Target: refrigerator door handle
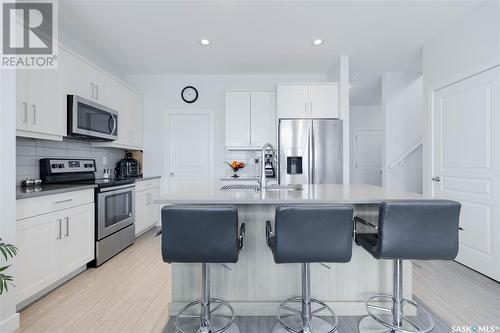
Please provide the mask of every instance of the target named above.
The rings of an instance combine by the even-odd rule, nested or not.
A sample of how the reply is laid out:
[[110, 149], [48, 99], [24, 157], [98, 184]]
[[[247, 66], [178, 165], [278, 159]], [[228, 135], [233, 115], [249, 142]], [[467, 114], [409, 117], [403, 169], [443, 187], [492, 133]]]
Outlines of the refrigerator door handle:
[[312, 129], [312, 125], [308, 132], [308, 183], [311, 184], [313, 183], [313, 145], [312, 140], [313, 136]]
[[311, 137], [310, 156], [311, 161], [310, 168], [311, 180], [311, 184], [314, 184], [315, 182], [315, 149], [314, 130], [314, 121], [313, 124], [311, 126]]

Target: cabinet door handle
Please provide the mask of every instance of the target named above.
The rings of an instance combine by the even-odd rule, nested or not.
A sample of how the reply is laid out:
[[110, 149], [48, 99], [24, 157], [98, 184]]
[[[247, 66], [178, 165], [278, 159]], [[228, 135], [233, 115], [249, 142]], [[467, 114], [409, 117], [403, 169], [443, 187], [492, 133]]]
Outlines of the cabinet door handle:
[[26, 102], [21, 103], [24, 105], [24, 119], [23, 123], [28, 123], [28, 103]]
[[90, 97], [93, 98], [94, 98], [94, 84], [92, 83], [90, 83]]
[[36, 124], [36, 105], [34, 104], [32, 104], [33, 112], [33, 119], [32, 123], [33, 125]]
[[58, 237], [55, 239], [62, 239], [62, 219], [58, 219]]
[[66, 232], [65, 236], [68, 237], [69, 235], [69, 217], [65, 217], [66, 223]]
[[54, 202], [52, 203], [55, 204], [59, 204], [63, 203], [70, 202], [74, 199], [65, 199], [67, 200], [62, 200]]
[[99, 98], [99, 87], [97, 84], [95, 85], [96, 91], [95, 99], [98, 100]]

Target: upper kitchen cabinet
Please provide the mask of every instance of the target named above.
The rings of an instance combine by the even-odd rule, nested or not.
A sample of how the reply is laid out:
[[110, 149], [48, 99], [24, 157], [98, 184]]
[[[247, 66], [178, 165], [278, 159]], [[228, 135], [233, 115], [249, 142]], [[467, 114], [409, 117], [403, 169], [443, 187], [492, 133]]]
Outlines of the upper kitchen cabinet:
[[277, 87], [277, 109], [279, 118], [340, 118], [339, 103], [339, 88], [338, 84], [326, 84], [322, 85], [311, 85], [307, 86], [299, 85], [286, 85]]
[[59, 95], [60, 91], [59, 80], [60, 70], [39, 69], [37, 70], [17, 70], [16, 75], [16, 135], [21, 136], [45, 139], [61, 140], [65, 133], [63, 124], [62, 111], [59, 101]]
[[101, 143], [96, 145], [104, 145], [135, 149], [141, 149], [142, 145], [142, 97], [116, 80], [110, 82], [109, 89], [110, 107], [118, 112], [118, 140], [108, 143]]
[[59, 51], [60, 57], [60, 66], [62, 73], [62, 88], [64, 97], [68, 94], [74, 94], [94, 101], [105, 106], [109, 106], [109, 87], [111, 79], [104, 73], [95, 68], [79, 58], [64, 50], [60, 49]]
[[250, 109], [251, 105], [250, 100], [250, 92], [226, 92], [225, 101], [225, 141], [227, 147], [242, 146], [250, 146]]
[[276, 117], [275, 96], [275, 92], [226, 92], [225, 119], [225, 123], [226, 127], [225, 136], [226, 147], [252, 147], [261, 146], [266, 143], [276, 144]]
[[267, 143], [270, 143], [276, 146], [276, 94], [273, 92], [251, 92], [251, 126], [250, 124], [251, 132], [251, 146], [262, 146]]

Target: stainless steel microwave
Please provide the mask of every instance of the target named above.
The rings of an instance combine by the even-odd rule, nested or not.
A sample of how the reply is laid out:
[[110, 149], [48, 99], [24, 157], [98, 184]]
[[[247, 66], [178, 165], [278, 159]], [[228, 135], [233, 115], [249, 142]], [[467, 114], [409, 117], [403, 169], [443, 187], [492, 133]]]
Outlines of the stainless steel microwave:
[[76, 95], [67, 95], [67, 128], [68, 136], [89, 141], [112, 141], [118, 139], [118, 129], [119, 123], [118, 112], [107, 107]]

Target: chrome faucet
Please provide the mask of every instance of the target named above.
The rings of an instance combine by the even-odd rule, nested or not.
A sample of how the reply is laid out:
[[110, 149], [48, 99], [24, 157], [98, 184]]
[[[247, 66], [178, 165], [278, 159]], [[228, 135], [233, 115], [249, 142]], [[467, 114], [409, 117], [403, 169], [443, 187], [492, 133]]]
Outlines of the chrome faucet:
[[260, 160], [261, 164], [260, 177], [259, 181], [260, 187], [260, 191], [262, 192], [266, 189], [267, 185], [267, 181], [265, 171], [265, 160], [266, 150], [270, 149], [274, 157], [274, 148], [272, 144], [268, 143], [266, 143], [262, 148], [261, 154], [261, 158]]

